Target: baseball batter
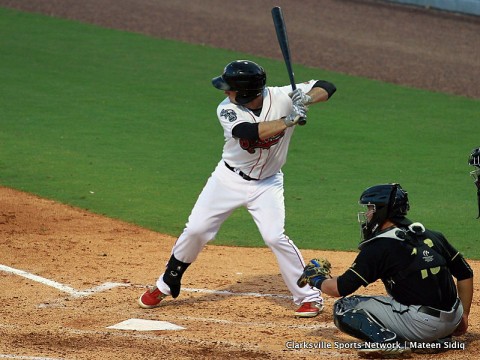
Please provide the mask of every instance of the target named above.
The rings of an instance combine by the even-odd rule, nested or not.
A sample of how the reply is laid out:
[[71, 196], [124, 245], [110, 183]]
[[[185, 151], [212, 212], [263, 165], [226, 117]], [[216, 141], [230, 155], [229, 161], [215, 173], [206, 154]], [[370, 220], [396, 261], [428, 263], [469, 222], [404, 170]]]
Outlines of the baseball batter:
[[222, 127], [225, 140], [222, 157], [199, 196], [183, 232], [175, 243], [164, 273], [160, 275], [154, 287], [146, 291], [139, 299], [139, 305], [143, 308], [152, 308], [160, 305], [161, 300], [170, 294], [175, 299], [180, 293], [182, 275], [208, 242], [214, 239], [222, 224], [236, 208], [245, 207], [251, 215], [265, 243], [275, 255], [284, 281], [293, 296], [294, 303], [300, 306], [294, 314], [300, 317], [314, 317], [323, 309], [323, 301], [319, 292], [310, 288], [299, 288], [295, 282], [302, 273], [305, 264], [299, 250], [284, 231], [285, 219], [283, 174], [281, 170], [286, 161], [290, 141], [295, 128], [301, 118], [306, 118], [309, 105], [326, 101], [336, 92], [335, 86], [327, 81], [311, 80], [297, 85], [297, 89], [293, 93], [290, 86], [266, 87], [266, 73], [260, 65], [248, 60], [237, 60], [228, 64], [221, 75], [212, 79], [213, 86], [223, 91], [227, 97], [217, 107], [218, 119]]
[[[334, 304], [334, 323], [341, 331], [367, 342], [358, 351], [364, 357], [404, 355], [419, 343], [432, 342], [445, 346], [445, 338], [464, 334], [468, 326], [468, 320], [473, 294], [473, 272], [463, 257], [447, 240], [443, 234], [425, 228], [421, 223], [414, 223], [405, 217], [410, 207], [407, 193], [397, 183], [372, 186], [365, 190], [360, 197], [360, 203], [367, 208], [359, 216], [363, 238], [359, 246], [360, 251], [350, 268], [338, 277], [329, 278], [329, 262], [313, 259], [307, 266], [299, 282], [300, 287], [307, 283], [332, 296], [344, 296]], [[361, 286], [366, 286], [381, 279], [389, 296], [349, 296]]]

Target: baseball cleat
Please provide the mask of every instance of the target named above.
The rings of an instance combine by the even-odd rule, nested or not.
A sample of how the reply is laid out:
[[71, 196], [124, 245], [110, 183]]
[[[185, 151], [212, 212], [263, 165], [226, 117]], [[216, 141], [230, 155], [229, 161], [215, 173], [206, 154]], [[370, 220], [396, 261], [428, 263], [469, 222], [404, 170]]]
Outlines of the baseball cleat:
[[318, 302], [308, 302], [302, 303], [302, 305], [296, 310], [295, 315], [297, 317], [303, 317], [308, 318], [317, 316], [323, 309], [323, 305], [322, 303], [317, 301]]
[[138, 302], [139, 306], [145, 309], [151, 309], [160, 306], [161, 301], [168, 295], [163, 294], [156, 286], [146, 291], [138, 300]]

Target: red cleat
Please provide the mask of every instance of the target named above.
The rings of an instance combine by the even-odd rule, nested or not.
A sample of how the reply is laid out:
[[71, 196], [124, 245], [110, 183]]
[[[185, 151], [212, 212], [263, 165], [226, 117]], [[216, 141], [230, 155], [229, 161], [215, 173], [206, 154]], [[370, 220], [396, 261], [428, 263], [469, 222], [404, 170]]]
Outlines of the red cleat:
[[295, 316], [300, 317], [314, 317], [318, 315], [323, 309], [323, 304], [320, 302], [304, 302], [300, 307], [295, 313]]
[[138, 300], [138, 302], [139, 306], [145, 309], [151, 309], [160, 306], [160, 302], [168, 295], [163, 294], [156, 286], [151, 289], [147, 290]]

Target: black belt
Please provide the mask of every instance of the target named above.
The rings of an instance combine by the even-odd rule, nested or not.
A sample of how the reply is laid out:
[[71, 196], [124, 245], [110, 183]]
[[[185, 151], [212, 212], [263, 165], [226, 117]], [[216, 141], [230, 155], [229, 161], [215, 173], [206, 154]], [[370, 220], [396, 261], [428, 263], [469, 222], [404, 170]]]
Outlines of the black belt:
[[241, 171], [239, 170], [237, 170], [225, 162], [224, 162], [226, 167], [233, 172], [237, 173], [238, 174], [244, 179], [248, 181], [250, 181], [254, 180], [255, 181], [260, 179], [258, 179], [252, 178], [247, 175]]
[[418, 310], [419, 312], [435, 317], [439, 318], [440, 316], [440, 311], [427, 306], [421, 306]]
[[[435, 309], [428, 306], [420, 306], [418, 309], [418, 311], [431, 316], [435, 317], [440, 318], [441, 312], [441, 310]], [[453, 311], [456, 311], [460, 303], [461, 302], [457, 299], [454, 305], [450, 311], [447, 312]]]

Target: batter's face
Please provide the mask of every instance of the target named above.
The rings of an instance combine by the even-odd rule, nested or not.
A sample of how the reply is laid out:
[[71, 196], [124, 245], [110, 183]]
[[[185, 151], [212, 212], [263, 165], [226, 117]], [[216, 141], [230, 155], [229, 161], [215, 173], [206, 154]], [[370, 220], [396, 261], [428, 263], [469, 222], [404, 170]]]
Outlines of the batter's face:
[[[249, 109], [257, 109], [261, 107], [263, 103], [263, 98], [261, 95], [256, 98], [249, 102], [250, 103], [243, 104], [243, 106]], [[227, 90], [223, 92], [228, 96], [229, 100], [234, 104], [239, 105], [241, 105], [235, 100], [238, 92], [236, 91], [231, 90]]]
[[231, 103], [232, 102], [234, 104], [238, 104], [235, 100], [237, 93], [237, 91], [236, 91], [226, 90], [228, 91], [224, 91], [224, 92], [228, 97]]

